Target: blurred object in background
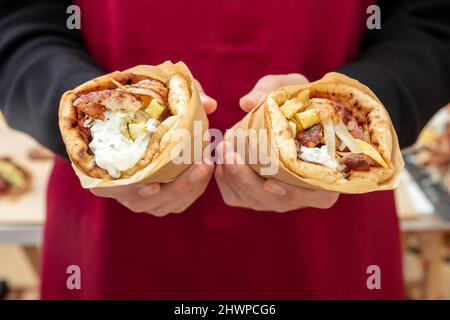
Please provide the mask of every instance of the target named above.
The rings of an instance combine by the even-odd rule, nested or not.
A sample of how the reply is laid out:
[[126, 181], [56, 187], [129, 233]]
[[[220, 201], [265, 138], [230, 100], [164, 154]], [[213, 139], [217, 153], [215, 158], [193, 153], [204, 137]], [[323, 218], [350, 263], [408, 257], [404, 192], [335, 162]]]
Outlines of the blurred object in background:
[[405, 286], [408, 299], [450, 299], [450, 166], [450, 106], [446, 106], [439, 111], [422, 131], [416, 144], [412, 147], [404, 150], [405, 168], [399, 187], [396, 191], [397, 212], [399, 217], [403, 240]]
[[32, 181], [32, 174], [19, 162], [15, 158], [16, 154], [15, 147], [15, 140], [13, 136], [11, 136], [11, 132], [8, 128], [2, 113], [0, 111], [0, 191], [0, 201], [5, 199], [12, 200], [16, 199], [30, 189]]
[[[0, 224], [31, 223], [35, 223], [42, 224], [44, 221], [46, 206], [45, 198], [47, 187], [48, 178], [53, 164], [53, 157], [52, 153], [40, 145], [32, 138], [26, 134], [9, 128], [4, 121], [0, 117], [0, 177], [4, 185], [8, 184], [9, 192], [0, 193]], [[8, 196], [12, 193], [19, 196]]]
[[20, 165], [12, 159], [8, 157], [0, 157], [0, 199], [6, 198], [15, 200], [30, 189], [32, 178], [30, 173]]
[[444, 132], [445, 126], [450, 120], [450, 104], [441, 109], [431, 118], [429, 122], [426, 126], [421, 132], [418, 138], [416, 145], [419, 147], [425, 146], [428, 144], [433, 144], [436, 139]]
[[40, 257], [39, 248], [41, 241], [43, 224], [45, 219], [47, 183], [53, 163], [53, 154], [38, 143], [28, 135], [9, 128], [0, 112], [0, 178], [0, 190], [3, 184], [20, 186], [22, 190], [14, 190], [17, 196], [2, 197], [0, 192], [0, 282], [2, 281], [6, 293], [6, 288], [9, 288], [6, 299], [34, 299], [38, 298]]
[[8, 285], [6, 281], [0, 281], [0, 300], [1, 300], [5, 299], [9, 291]]
[[448, 106], [439, 111], [431, 120], [429, 125], [425, 127], [418, 141], [417, 147], [419, 150], [416, 156], [416, 163], [429, 171], [430, 176], [433, 176], [444, 187], [447, 192], [450, 192], [450, 104]]
[[405, 167], [424, 194], [434, 207], [434, 213], [440, 216], [443, 220], [450, 221], [450, 106], [446, 106], [439, 111], [430, 121], [422, 131], [417, 142], [414, 146], [403, 152], [405, 161]]
[[46, 148], [42, 146], [38, 146], [33, 148], [29, 151], [28, 156], [31, 160], [49, 160], [53, 159], [54, 155], [51, 151]]

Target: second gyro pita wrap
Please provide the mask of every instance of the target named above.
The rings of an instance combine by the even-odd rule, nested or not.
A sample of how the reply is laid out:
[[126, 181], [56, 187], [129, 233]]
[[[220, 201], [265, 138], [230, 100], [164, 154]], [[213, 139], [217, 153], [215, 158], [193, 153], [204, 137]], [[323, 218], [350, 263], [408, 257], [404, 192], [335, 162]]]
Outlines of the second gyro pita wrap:
[[[270, 93], [267, 98], [227, 133], [226, 139], [237, 146], [236, 135], [245, 134], [245, 151], [240, 153], [247, 163], [260, 175], [276, 179], [296, 186], [347, 193], [363, 193], [380, 190], [388, 190], [397, 187], [399, 175], [404, 165], [400, 150], [396, 133], [387, 111], [380, 101], [370, 89], [357, 81], [339, 73], [329, 73], [318, 81], [306, 84], [281, 88]], [[270, 164], [261, 160], [270, 158]]]

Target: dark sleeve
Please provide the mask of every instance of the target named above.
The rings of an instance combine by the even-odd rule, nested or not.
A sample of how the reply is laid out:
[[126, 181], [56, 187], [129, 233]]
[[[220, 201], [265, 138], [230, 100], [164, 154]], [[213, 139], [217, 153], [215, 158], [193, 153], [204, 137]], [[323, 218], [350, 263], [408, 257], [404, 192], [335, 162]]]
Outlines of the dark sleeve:
[[381, 10], [381, 30], [367, 30], [361, 45], [361, 53], [357, 60], [338, 69], [341, 72], [357, 79], [371, 88], [377, 95], [389, 111], [398, 133], [401, 146], [405, 147], [414, 143], [420, 130], [437, 110], [450, 101], [450, 0], [385, 0], [378, 3]]
[[44, 1], [6, 1], [0, 0], [0, 107], [4, 114], [7, 121], [10, 126], [29, 134], [42, 144], [58, 154], [66, 156], [66, 152], [59, 132], [57, 116], [60, 97], [67, 90], [100, 74], [100, 70], [90, 58], [83, 44], [79, 30], [69, 30], [66, 26], [66, 20], [69, 16], [66, 11], [71, 2], [62, 0]]

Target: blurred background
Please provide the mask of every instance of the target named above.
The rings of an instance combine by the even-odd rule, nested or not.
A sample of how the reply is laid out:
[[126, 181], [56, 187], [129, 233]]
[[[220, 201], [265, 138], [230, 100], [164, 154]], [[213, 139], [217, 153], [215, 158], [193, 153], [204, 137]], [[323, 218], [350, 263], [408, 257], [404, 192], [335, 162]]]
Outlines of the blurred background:
[[[399, 217], [403, 247], [404, 282], [407, 299], [450, 299], [450, 104], [438, 112], [423, 131], [415, 145], [403, 151], [406, 164], [400, 185], [396, 192], [397, 213]], [[0, 113], [0, 299], [39, 299], [40, 246], [41, 246], [46, 207], [46, 189], [53, 162], [53, 155], [30, 137], [9, 128]]]

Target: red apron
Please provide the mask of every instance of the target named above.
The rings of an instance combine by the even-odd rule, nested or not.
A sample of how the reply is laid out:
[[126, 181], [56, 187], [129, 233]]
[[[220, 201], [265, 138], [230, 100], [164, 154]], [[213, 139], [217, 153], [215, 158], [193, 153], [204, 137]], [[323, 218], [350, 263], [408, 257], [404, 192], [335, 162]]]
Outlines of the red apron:
[[[227, 207], [222, 200], [215, 181], [211, 182], [206, 192], [185, 213], [158, 218], [145, 214], [132, 213], [115, 201], [96, 197], [80, 187], [79, 182], [68, 162], [57, 158], [48, 191], [48, 214], [45, 235], [42, 286], [42, 298], [366, 298], [403, 298], [399, 234], [392, 191], [355, 196], [343, 195], [335, 206], [328, 210], [305, 209], [282, 214]], [[108, 71], [127, 68], [137, 64], [158, 64], [168, 59], [174, 61], [183, 60], [203, 85], [207, 93], [218, 100], [219, 108], [210, 118], [211, 127], [227, 129], [244, 116], [237, 102], [262, 75], [299, 72], [314, 80], [356, 56], [360, 38], [365, 26], [366, 10], [371, 1], [352, 0], [330, 1], [308, 0], [279, 1], [275, 0], [259, 1], [224, 0], [220, 1], [78, 1], [82, 14], [82, 30], [92, 55]], [[69, 290], [66, 285], [68, 265], [79, 265], [81, 272], [81, 290]], [[370, 290], [367, 286], [367, 267], [378, 264], [381, 271], [381, 289]]]

